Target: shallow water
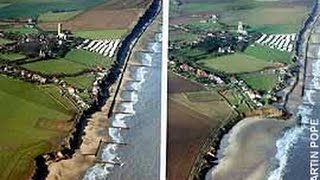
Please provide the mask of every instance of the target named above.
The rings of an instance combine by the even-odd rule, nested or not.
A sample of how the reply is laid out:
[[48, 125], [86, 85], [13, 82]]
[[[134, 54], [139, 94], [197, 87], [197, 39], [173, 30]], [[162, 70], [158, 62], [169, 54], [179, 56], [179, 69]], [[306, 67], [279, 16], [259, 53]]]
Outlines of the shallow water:
[[96, 165], [89, 169], [84, 179], [116, 179], [114, 180], [130, 179], [135, 180], [146, 179], [155, 180], [159, 178], [160, 160], [160, 109], [161, 89], [160, 85], [161, 79], [161, 44], [156, 38], [160, 35], [156, 35], [155, 39], [147, 44], [147, 52], [139, 52], [138, 57], [139, 65], [131, 65], [127, 67], [133, 80], [123, 84], [122, 88], [119, 93], [122, 101], [116, 108], [116, 112], [111, 119], [111, 123], [112, 127], [109, 128], [109, 135], [111, 143], [105, 145], [103, 151], [101, 159], [109, 164], [103, 165]]

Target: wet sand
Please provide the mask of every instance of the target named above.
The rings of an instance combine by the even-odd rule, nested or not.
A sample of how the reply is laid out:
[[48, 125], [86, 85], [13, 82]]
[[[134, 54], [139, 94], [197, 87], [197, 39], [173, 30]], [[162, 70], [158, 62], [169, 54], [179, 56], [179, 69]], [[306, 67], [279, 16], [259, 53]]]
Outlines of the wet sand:
[[223, 158], [220, 160], [218, 165], [207, 174], [206, 180], [230, 180], [228, 179], [237, 180], [254, 180], [265, 179], [267, 176], [268, 167], [271, 162], [275, 160], [269, 157], [275, 157], [276, 151], [276, 142], [286, 128], [295, 126], [295, 121], [292, 120], [288, 121], [283, 121], [276, 119], [271, 119], [260, 117], [256, 117], [254, 118], [248, 118], [243, 120], [233, 127], [230, 133], [230, 136], [227, 141], [228, 143], [227, 147], [223, 151]]

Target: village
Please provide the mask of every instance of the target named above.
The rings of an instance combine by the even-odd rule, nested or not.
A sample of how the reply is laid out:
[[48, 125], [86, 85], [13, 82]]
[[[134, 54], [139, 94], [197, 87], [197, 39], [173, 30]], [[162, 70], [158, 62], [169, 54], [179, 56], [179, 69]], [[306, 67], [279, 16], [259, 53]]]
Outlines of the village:
[[[67, 53], [73, 49], [80, 49], [107, 57], [104, 61], [110, 61], [109, 59], [114, 57], [117, 50], [120, 44], [120, 39], [110, 40], [97, 40], [85, 39], [73, 36], [71, 32], [62, 28], [62, 24], [57, 24], [57, 30], [56, 34], [48, 33], [47, 32], [34, 34], [18, 34], [11, 32], [0, 32], [0, 38], [7, 39], [13, 41], [9, 43], [0, 45], [0, 51], [2, 55], [19, 54], [23, 56], [21, 59], [15, 60], [2, 59], [0, 66], [0, 73], [12, 77], [39, 85], [54, 84], [59, 87], [61, 95], [66, 96], [74, 102], [81, 111], [89, 108], [91, 103], [97, 102], [100, 91], [101, 84], [106, 77], [109, 71], [109, 69], [97, 66], [97, 67], [91, 70], [85, 70], [79, 74], [87, 73], [91, 73], [95, 78], [91, 85], [91, 89], [79, 89], [71, 84], [62, 79], [58, 78], [66, 75], [64, 74], [47, 74], [42, 72], [38, 72], [19, 65], [26, 63], [37, 62], [54, 61], [54, 59], [62, 59]], [[34, 28], [35, 22], [30, 18], [25, 26], [30, 28]], [[84, 91], [88, 92], [90, 101], [84, 99], [79, 95]], [[91, 59], [87, 59], [87, 61], [94, 61]]]
[[[263, 74], [273, 74], [277, 75], [277, 82], [273, 88], [267, 91], [256, 89], [247, 84], [241, 77], [235, 74], [229, 74], [221, 71], [214, 71], [205, 67], [197, 62], [204, 58], [208, 57], [212, 58], [231, 55], [235, 55], [239, 52], [245, 52], [247, 48], [258, 48], [261, 46], [291, 53], [293, 51], [295, 39], [295, 34], [272, 34], [268, 35], [263, 33], [249, 33], [245, 28], [244, 23], [239, 20], [237, 30], [233, 31], [223, 30], [212, 31], [203, 29], [203, 31], [195, 30], [190, 29], [188, 26], [180, 25], [174, 25], [171, 29], [182, 31], [189, 33], [193, 31], [193, 33], [197, 33], [197, 38], [193, 40], [171, 41], [169, 45], [170, 56], [169, 59], [169, 67], [171, 71], [190, 80], [203, 84], [205, 87], [213, 89], [221, 89], [221, 94], [223, 95], [223, 89], [235, 89], [242, 94], [239, 99], [239, 103], [242, 101], [248, 101], [253, 109], [260, 108], [269, 104], [277, 104], [281, 110], [284, 100], [284, 89], [291, 84], [295, 71], [295, 67], [291, 67], [290, 64], [279, 62], [273, 62], [273, 65], [259, 71]], [[212, 15], [200, 20], [200, 23], [218, 23], [218, 15]], [[239, 105], [231, 103], [231, 106], [236, 110]], [[197, 54], [197, 51], [200, 51], [207, 55], [200, 54], [200, 56], [192, 54]]]

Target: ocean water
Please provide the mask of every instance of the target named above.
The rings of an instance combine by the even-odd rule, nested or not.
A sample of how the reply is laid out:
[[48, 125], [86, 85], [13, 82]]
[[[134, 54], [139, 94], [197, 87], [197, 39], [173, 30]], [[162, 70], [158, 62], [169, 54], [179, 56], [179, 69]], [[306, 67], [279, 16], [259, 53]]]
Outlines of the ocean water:
[[159, 39], [160, 33], [155, 35], [154, 39], [147, 43], [147, 52], [141, 52], [137, 54], [139, 65], [132, 65], [128, 66], [132, 80], [123, 85], [120, 91], [121, 102], [111, 120], [111, 126], [108, 133], [111, 142], [104, 146], [100, 159], [109, 163], [103, 164], [97, 164], [89, 169], [83, 179], [90, 180], [108, 179], [117, 180], [142, 180], [140, 179], [156, 180], [159, 178], [160, 162], [160, 114], [161, 88], [160, 84], [161, 80], [161, 42]]
[[[312, 126], [310, 122], [320, 119], [320, 88], [319, 84], [320, 72], [320, 49], [319, 47], [318, 54], [319, 59], [312, 60], [308, 61], [309, 65], [307, 71], [307, 81], [305, 81], [303, 104], [299, 106], [298, 114], [301, 118], [301, 125], [298, 125], [286, 131], [282, 137], [277, 141], [277, 153], [276, 157], [278, 164], [274, 169], [270, 172], [268, 180], [308, 180], [313, 178], [315, 176], [311, 176], [310, 170], [311, 154], [312, 151], [320, 152], [320, 148], [314, 148], [310, 147], [310, 128], [312, 127], [320, 130], [320, 125]], [[317, 161], [319, 165], [320, 159], [319, 160], [319, 156], [311, 159]], [[320, 146], [320, 141], [319, 139], [315, 141]], [[320, 179], [319, 178], [313, 179], [315, 180]]]

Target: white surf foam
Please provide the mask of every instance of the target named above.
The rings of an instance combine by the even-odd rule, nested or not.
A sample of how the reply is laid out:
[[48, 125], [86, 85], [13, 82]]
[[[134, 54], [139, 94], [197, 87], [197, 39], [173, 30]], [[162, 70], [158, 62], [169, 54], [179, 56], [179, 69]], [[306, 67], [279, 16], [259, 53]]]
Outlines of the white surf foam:
[[290, 153], [291, 148], [295, 145], [299, 137], [303, 132], [304, 131], [304, 127], [302, 126], [298, 126], [291, 128], [285, 132], [282, 138], [278, 139], [276, 143], [277, 150], [276, 157], [276, 158], [279, 162], [279, 166], [269, 174], [268, 180], [282, 180], [284, 175], [288, 160]]
[[135, 111], [133, 105], [134, 107], [134, 103], [130, 102], [124, 102], [120, 103], [119, 107], [119, 111], [125, 113], [131, 114], [135, 114]]
[[88, 169], [84, 177], [83, 176], [83, 180], [101, 180], [106, 179], [106, 178], [110, 172], [113, 167], [114, 166], [110, 164], [100, 165], [102, 164], [97, 164], [92, 167]]
[[123, 141], [121, 134], [121, 129], [117, 128], [114, 128], [110, 127], [109, 130], [109, 135], [112, 141], [116, 143], [122, 143]]
[[152, 59], [153, 61], [152, 55], [148, 53], [144, 53], [143, 55], [142, 53], [141, 61], [143, 65], [148, 66], [152, 66]]
[[126, 114], [119, 114], [121, 113], [114, 115], [114, 117], [112, 119], [112, 126], [117, 127], [128, 128], [127, 121], [131, 116], [132, 118], [132, 115]]

